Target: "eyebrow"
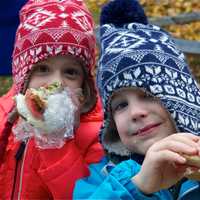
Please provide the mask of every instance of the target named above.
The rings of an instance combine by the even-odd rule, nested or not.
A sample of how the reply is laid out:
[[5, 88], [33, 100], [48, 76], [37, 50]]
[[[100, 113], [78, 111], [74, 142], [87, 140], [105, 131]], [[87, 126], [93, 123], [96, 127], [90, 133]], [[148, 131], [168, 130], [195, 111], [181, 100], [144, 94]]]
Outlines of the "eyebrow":
[[115, 98], [119, 98], [120, 96], [120, 92], [122, 91], [117, 91], [119, 92], [115, 92], [111, 95], [110, 99], [111, 97], [111, 100]]
[[121, 96], [120, 93], [117, 93], [117, 94], [111, 97], [110, 103], [111, 107], [112, 105], [118, 103], [118, 101], [120, 101], [124, 99], [124, 96]]
[[33, 65], [33, 69], [39, 67], [44, 66], [48, 66], [48, 64], [44, 63], [37, 63]]
[[48, 65], [42, 64], [36, 64], [35, 66], [34, 64], [31, 70], [31, 73], [33, 73], [40, 67], [48, 67]]

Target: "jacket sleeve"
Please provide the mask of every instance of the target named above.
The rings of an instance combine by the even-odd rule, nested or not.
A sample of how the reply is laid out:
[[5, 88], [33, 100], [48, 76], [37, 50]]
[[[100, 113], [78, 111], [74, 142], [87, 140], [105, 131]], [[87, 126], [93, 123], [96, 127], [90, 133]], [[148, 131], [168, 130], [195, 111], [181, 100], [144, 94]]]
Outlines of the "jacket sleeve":
[[137, 163], [132, 160], [128, 160], [121, 163], [114, 167], [111, 171], [107, 176], [103, 174], [101, 170], [103, 166], [95, 165], [95, 164], [90, 166], [90, 171], [91, 175], [88, 177], [78, 181], [75, 186], [73, 197], [73, 199], [123, 199], [146, 200], [171, 200], [172, 198], [167, 190], [163, 190], [148, 196], [142, 193], [137, 187], [130, 179], [136, 174], [137, 174], [140, 169], [140, 167]]
[[10, 112], [13, 107], [14, 103], [13, 98], [13, 96], [15, 92], [15, 86], [13, 85], [8, 92], [4, 95], [0, 97], [0, 136], [2, 133], [2, 131], [6, 122], [8, 117], [8, 113]]

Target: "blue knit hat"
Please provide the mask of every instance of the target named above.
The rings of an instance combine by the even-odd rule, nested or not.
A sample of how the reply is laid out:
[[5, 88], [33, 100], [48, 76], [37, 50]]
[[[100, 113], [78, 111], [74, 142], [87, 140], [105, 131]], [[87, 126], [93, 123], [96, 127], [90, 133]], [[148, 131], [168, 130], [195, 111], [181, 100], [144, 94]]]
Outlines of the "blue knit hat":
[[200, 136], [200, 91], [197, 84], [192, 75], [186, 61], [183, 53], [178, 49], [169, 33], [166, 32], [157, 26], [148, 24], [146, 17], [142, 8], [136, 0], [115, 0], [109, 2], [103, 9], [101, 13], [101, 25], [100, 29], [101, 51], [97, 76], [97, 85], [103, 102], [104, 110], [104, 122], [101, 131], [101, 141], [107, 151], [113, 153], [124, 156], [130, 153], [121, 142], [110, 113], [110, 96], [117, 90], [126, 87], [138, 87], [150, 93], [155, 96], [160, 98], [161, 102], [170, 113], [176, 124], [177, 130], [181, 132], [189, 132]]

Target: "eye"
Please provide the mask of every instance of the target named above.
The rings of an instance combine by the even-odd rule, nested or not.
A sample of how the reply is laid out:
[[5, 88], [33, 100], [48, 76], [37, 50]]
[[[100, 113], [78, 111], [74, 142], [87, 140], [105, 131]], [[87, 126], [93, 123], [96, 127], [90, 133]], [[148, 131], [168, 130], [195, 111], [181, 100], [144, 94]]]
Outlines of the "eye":
[[50, 72], [50, 70], [48, 66], [46, 65], [39, 65], [37, 66], [33, 69], [33, 73], [37, 75], [44, 75]]
[[67, 78], [74, 79], [78, 76], [80, 76], [81, 73], [80, 72], [78, 69], [70, 68], [64, 70], [64, 74]]
[[113, 113], [114, 112], [121, 111], [122, 110], [128, 106], [128, 103], [125, 99], [124, 101], [116, 102], [111, 105]]

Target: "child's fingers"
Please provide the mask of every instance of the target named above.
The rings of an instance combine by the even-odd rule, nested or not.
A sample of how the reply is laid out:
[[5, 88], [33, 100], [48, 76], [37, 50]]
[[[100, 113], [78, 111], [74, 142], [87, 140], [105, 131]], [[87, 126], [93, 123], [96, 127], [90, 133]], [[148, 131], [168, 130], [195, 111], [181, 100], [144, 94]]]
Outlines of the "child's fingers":
[[187, 143], [181, 142], [183, 141], [178, 141], [174, 140], [170, 141], [170, 142], [166, 140], [167, 141], [162, 141], [159, 143], [158, 143], [155, 145], [153, 150], [156, 151], [169, 150], [174, 152], [188, 154], [190, 155], [198, 153], [198, 149], [195, 147], [194, 147]]
[[183, 142], [184, 143], [189, 145], [197, 149], [198, 151], [199, 156], [200, 154], [200, 137], [192, 134], [190, 133], [181, 133], [176, 135], [179, 137], [175, 138], [176, 139]]
[[188, 133], [181, 133], [177, 134], [174, 134], [162, 140], [164, 141], [165, 141], [165, 140], [169, 142], [174, 141], [178, 141], [188, 145], [192, 147], [196, 148], [200, 150], [200, 143], [198, 143], [200, 137], [198, 136], [193, 135]]
[[166, 161], [170, 163], [170, 162], [173, 163], [182, 164], [182, 165], [186, 163], [186, 159], [178, 153], [168, 150], [163, 150], [159, 152], [159, 154], [158, 152], [156, 156], [159, 162], [163, 162], [163, 161], [167, 162]]
[[180, 171], [184, 172], [185, 173], [188, 167], [188, 164], [187, 166], [184, 162], [184, 164], [174, 163], [174, 165], [173, 163], [174, 167]]
[[196, 143], [200, 141], [200, 137], [196, 135], [189, 133], [175, 133], [177, 134], [173, 134], [173, 136], [176, 135], [180, 136], [184, 138], [187, 138], [195, 142]]

